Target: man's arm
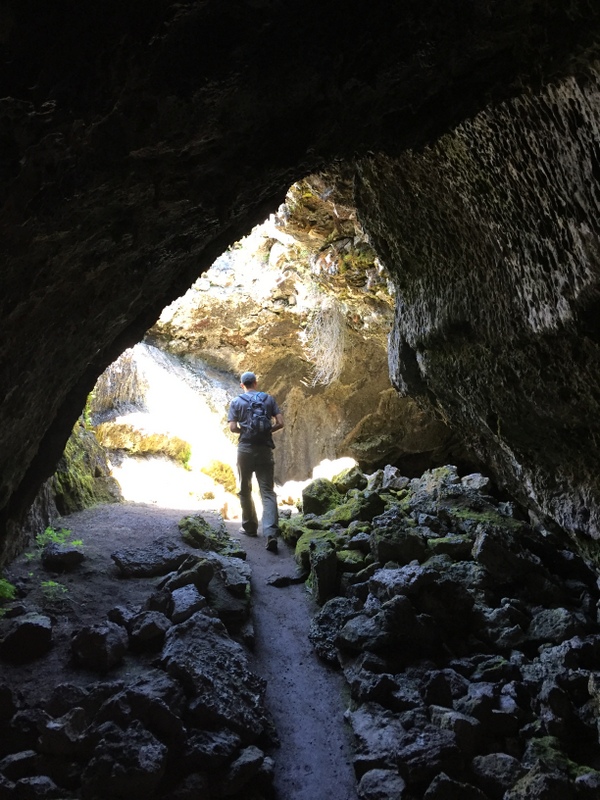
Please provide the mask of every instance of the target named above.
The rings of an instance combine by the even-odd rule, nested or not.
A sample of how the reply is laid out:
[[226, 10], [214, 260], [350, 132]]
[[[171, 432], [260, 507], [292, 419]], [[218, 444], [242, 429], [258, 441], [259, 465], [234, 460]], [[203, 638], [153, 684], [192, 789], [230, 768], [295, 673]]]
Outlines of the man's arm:
[[283, 428], [284, 426], [283, 415], [280, 413], [275, 416], [275, 424], [271, 427], [271, 432], [274, 432]]
[[232, 420], [230, 421], [229, 422], [229, 428], [232, 433], [236, 433], [241, 434], [242, 431], [239, 425], [237, 420]]

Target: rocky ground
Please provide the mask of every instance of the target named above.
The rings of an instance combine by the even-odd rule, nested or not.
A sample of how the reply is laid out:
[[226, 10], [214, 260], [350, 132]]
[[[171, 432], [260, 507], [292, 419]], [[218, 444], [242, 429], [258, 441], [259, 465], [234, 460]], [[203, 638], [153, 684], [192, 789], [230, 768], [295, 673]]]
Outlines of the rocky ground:
[[[342, 695], [343, 678], [319, 660], [309, 642], [310, 600], [302, 585], [281, 578], [296, 572], [291, 550], [283, 545], [278, 555], [265, 551], [262, 539], [243, 539], [251, 568], [252, 604], [251, 618], [247, 594], [248, 572], [231, 568], [224, 597], [217, 598], [217, 588], [209, 602], [216, 607], [241, 646], [230, 640], [225, 628], [205, 608], [196, 612], [202, 626], [202, 642], [187, 634], [172, 646], [191, 649], [197, 664], [184, 664], [182, 651], [172, 653], [171, 667], [157, 655], [167, 627], [156, 593], [164, 578], [168, 554], [178, 562], [180, 551], [197, 559], [198, 550], [184, 542], [177, 524], [185, 512], [143, 504], [125, 503], [99, 506], [61, 519], [86, 558], [66, 573], [47, 567], [36, 547], [13, 563], [8, 576], [20, 591], [11, 613], [28, 612], [32, 627], [3, 640], [0, 709], [3, 733], [0, 746], [0, 797], [107, 797], [189, 797], [238, 796], [307, 800], [324, 792], [333, 800], [348, 800], [356, 795]], [[76, 658], [72, 646], [73, 633], [93, 626], [98, 638], [109, 617], [129, 624], [130, 645], [124, 652], [122, 639], [84, 642]], [[173, 684], [183, 681], [186, 693], [199, 697], [206, 682], [221, 696], [213, 708], [174, 710], [185, 705]], [[174, 759], [172, 753], [186, 735], [195, 736], [195, 751]], [[125, 745], [137, 741], [147, 754], [144, 766]], [[127, 617], [152, 605], [153, 611], [144, 611], [136, 633]], [[14, 624], [24, 616], [4, 619], [3, 637]], [[204, 518], [220, 528], [219, 515], [203, 513]], [[122, 767], [135, 776], [135, 785], [122, 779]], [[110, 555], [119, 551], [120, 569]], [[109, 718], [118, 729], [105, 730]], [[178, 784], [174, 772], [188, 776]], [[83, 707], [86, 719], [74, 719]], [[233, 535], [240, 524], [228, 523]], [[235, 556], [228, 563], [240, 566]]]
[[[282, 520], [279, 554], [267, 553], [262, 540], [236, 537], [218, 517], [132, 504], [99, 507], [64, 520], [83, 544], [65, 552], [55, 546], [19, 559], [8, 574], [21, 596], [7, 605], [0, 640], [4, 676], [0, 696], [3, 737], [0, 758], [0, 798], [159, 798], [167, 800], [227, 797], [249, 800], [350, 800], [529, 800], [596, 800], [600, 791], [600, 588], [597, 574], [563, 535], [535, 525], [480, 474], [460, 476], [450, 465], [410, 480], [391, 467], [367, 476], [354, 467], [331, 479], [318, 478], [302, 490], [302, 513]], [[70, 571], [57, 572], [62, 559], [72, 559]]]

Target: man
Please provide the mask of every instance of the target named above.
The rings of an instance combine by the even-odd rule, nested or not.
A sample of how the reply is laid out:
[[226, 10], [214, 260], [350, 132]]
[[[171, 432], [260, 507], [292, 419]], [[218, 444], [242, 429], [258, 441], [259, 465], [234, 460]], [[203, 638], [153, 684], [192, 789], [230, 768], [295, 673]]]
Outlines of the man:
[[[256, 475], [263, 507], [263, 535], [267, 538], [266, 549], [277, 553], [278, 517], [277, 499], [274, 489], [274, 466], [272, 433], [284, 427], [283, 416], [274, 397], [264, 392], [259, 392], [256, 375], [252, 372], [244, 372], [241, 376], [241, 386], [245, 392], [231, 402], [228, 418], [229, 427], [232, 432], [240, 434], [237, 461], [239, 480], [239, 493], [242, 515], [242, 529], [245, 534], [251, 536], [258, 536], [258, 520], [251, 492], [252, 474]], [[256, 432], [259, 427], [268, 429], [263, 432]]]

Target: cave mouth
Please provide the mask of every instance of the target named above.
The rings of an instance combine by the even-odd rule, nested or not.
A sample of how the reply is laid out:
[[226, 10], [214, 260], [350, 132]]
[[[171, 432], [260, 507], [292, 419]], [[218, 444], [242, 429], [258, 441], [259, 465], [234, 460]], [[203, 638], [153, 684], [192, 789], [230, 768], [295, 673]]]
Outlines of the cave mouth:
[[[97, 438], [107, 452], [110, 468], [125, 501], [151, 503], [159, 507], [212, 511], [218, 509], [229, 519], [237, 512], [236, 480], [237, 438], [228, 431], [226, 420], [229, 403], [240, 392], [239, 375], [246, 368], [257, 371], [262, 389], [268, 390], [257, 367], [269, 346], [257, 333], [250, 363], [240, 327], [260, 329], [261, 315], [287, 313], [287, 343], [293, 357], [306, 360], [309, 378], [303, 382], [312, 389], [333, 382], [341, 370], [345, 321], [335, 297], [323, 293], [315, 279], [307, 249], [299, 250], [298, 242], [272, 214], [245, 237], [231, 245], [181, 296], [165, 307], [157, 321], [140, 342], [128, 349], [99, 376], [84, 411]], [[276, 467], [276, 489], [281, 503], [289, 505], [300, 503], [302, 487], [315, 477], [331, 477], [341, 470], [358, 464], [348, 456], [312, 462], [299, 480], [289, 479], [283, 470]], [[342, 343], [333, 356], [321, 338], [320, 349], [313, 343], [326, 319], [334, 315]], [[262, 512], [260, 498], [255, 490], [257, 509]], [[210, 328], [218, 328], [211, 337]]]

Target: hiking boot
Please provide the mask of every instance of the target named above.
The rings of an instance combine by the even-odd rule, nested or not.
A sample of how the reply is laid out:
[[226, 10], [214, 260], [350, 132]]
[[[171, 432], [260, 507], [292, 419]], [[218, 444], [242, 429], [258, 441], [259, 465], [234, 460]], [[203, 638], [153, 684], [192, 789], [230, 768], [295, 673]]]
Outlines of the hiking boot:
[[245, 529], [241, 528], [240, 527], [239, 533], [249, 537], [254, 537], [256, 538], [259, 534], [255, 531], [246, 531]]
[[267, 538], [266, 549], [271, 552], [276, 553], [278, 552], [278, 542], [276, 537], [271, 536]]

